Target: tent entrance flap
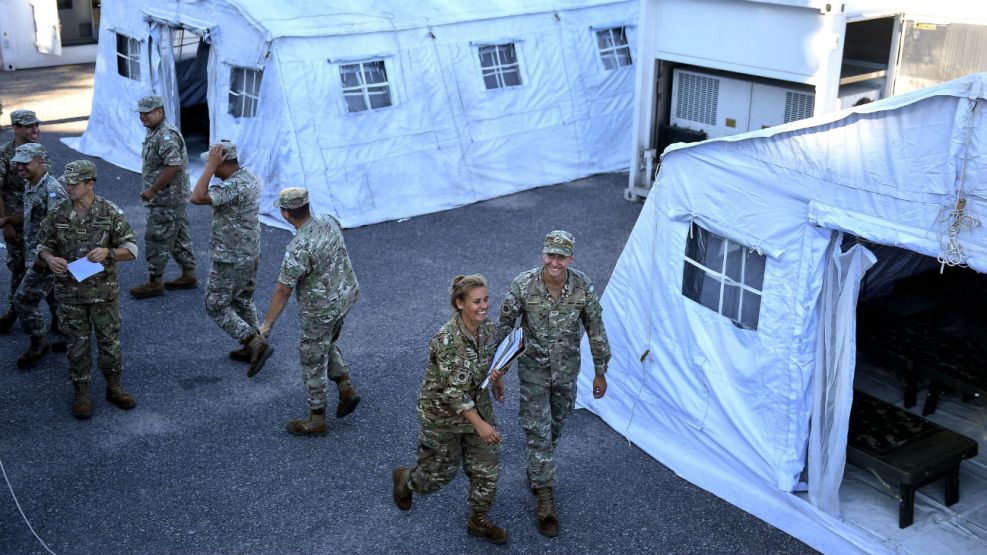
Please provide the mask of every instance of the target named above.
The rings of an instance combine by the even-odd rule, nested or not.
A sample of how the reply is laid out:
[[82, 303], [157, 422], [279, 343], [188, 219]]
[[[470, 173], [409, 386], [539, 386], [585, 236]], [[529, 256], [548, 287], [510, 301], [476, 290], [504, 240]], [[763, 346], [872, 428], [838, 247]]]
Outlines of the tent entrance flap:
[[189, 152], [195, 152], [206, 150], [210, 137], [210, 115], [208, 106], [209, 90], [209, 67], [210, 47], [208, 30], [192, 28], [185, 25], [174, 26], [160, 22], [154, 22], [151, 33], [152, 81], [155, 90], [163, 99], [167, 116], [183, 132]]

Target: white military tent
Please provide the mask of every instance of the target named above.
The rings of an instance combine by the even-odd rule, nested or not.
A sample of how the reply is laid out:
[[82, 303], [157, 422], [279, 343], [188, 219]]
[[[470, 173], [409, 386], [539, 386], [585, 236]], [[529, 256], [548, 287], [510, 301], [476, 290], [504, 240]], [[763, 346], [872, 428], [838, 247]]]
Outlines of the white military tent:
[[[987, 229], [987, 195], [987, 74], [976, 75], [837, 113], [733, 137], [670, 147], [664, 154], [656, 182], [602, 296], [604, 319], [613, 351], [607, 397], [596, 402], [588, 395], [593, 370], [585, 343], [578, 402], [678, 474], [825, 552], [882, 552], [900, 547], [843, 520], [838, 494], [844, 471], [848, 420], [855, 367], [855, 306], [861, 277], [877, 258], [860, 243], [846, 250], [841, 239], [851, 236], [933, 257], [945, 256], [987, 273]], [[954, 528], [981, 546], [983, 525], [969, 534], [955, 519]], [[891, 526], [897, 531], [894, 502], [886, 499]], [[808, 494], [790, 493], [806, 489], [801, 474], [808, 465]], [[961, 197], [967, 200], [962, 215], [952, 211]]]
[[[133, 171], [140, 169], [140, 149], [145, 132], [133, 111], [137, 98], [152, 92], [164, 96], [168, 117], [193, 109], [208, 114], [208, 140], [231, 139], [238, 144], [242, 161], [263, 180], [266, 223], [280, 224], [266, 200], [288, 185], [309, 187], [315, 211], [334, 213], [348, 227], [428, 213], [627, 166], [633, 93], [636, 2], [629, 0], [497, 0], [479, 3], [444, 0], [362, 2], [354, 0], [279, 2], [256, 0], [106, 0], [103, 4], [93, 106], [89, 125], [77, 148]], [[207, 144], [204, 136], [190, 152], [195, 157]]]

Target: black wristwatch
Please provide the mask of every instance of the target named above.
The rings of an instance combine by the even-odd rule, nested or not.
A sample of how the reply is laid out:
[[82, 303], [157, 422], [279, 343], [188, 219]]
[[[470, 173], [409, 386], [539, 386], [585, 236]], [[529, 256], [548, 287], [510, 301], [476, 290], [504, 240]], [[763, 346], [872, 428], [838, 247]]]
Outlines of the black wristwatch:
[[106, 258], [108, 261], [113, 261], [115, 258], [115, 253], [113, 248], [108, 248], [108, 250]]

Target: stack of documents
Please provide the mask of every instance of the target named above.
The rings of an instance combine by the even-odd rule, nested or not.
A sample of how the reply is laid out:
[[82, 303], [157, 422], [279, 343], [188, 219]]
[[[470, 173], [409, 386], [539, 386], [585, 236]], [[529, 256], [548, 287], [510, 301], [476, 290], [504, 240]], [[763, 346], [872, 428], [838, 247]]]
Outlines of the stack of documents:
[[524, 352], [524, 343], [522, 331], [520, 327], [513, 330], [501, 343], [496, 352], [490, 367], [486, 378], [480, 388], [488, 387], [490, 380], [490, 374], [496, 369], [500, 369], [504, 371]]

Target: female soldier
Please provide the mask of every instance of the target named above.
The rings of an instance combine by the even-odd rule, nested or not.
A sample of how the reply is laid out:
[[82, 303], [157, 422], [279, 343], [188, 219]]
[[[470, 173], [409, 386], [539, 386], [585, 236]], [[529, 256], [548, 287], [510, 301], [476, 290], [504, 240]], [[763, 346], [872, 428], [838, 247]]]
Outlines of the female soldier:
[[[417, 405], [417, 412], [420, 425], [416, 464], [414, 468], [398, 467], [393, 472], [393, 498], [398, 507], [403, 510], [411, 509], [413, 492], [425, 494], [437, 491], [451, 481], [462, 458], [462, 467], [470, 482], [469, 497], [471, 516], [467, 524], [467, 532], [498, 545], [508, 540], [508, 534], [489, 520], [487, 514], [495, 498], [501, 436], [496, 430], [492, 404], [488, 392], [479, 386], [484, 380], [496, 350], [494, 325], [486, 320], [489, 301], [485, 278], [481, 275], [457, 276], [452, 282], [451, 301], [453, 316], [433, 337], [429, 344], [429, 362]], [[502, 403], [504, 398], [504, 381], [499, 379], [493, 386], [494, 397]]]

